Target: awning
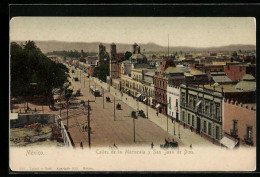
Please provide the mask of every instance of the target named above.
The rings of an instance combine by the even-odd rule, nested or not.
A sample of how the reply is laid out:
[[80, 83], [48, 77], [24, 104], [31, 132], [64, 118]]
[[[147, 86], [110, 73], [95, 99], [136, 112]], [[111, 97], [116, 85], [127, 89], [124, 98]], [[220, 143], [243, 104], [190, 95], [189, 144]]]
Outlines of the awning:
[[143, 101], [145, 102], [147, 99], [146, 97]]
[[136, 98], [138, 98], [142, 95], [140, 94], [141, 93], [137, 94]]
[[235, 147], [238, 142], [238, 141], [233, 140], [228, 138], [224, 136], [220, 141], [220, 143], [230, 149], [233, 149]]
[[162, 105], [158, 104], [157, 103], [156, 108], [158, 108]]
[[201, 104], [201, 100], [196, 104], [196, 108], [197, 107]]

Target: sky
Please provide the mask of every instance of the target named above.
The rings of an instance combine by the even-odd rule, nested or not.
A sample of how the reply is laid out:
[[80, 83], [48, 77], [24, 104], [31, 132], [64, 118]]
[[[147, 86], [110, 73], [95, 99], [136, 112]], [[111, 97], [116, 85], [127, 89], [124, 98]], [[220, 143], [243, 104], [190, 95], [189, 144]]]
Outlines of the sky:
[[147, 43], [151, 42], [163, 46], [168, 46], [168, 34], [169, 36], [169, 46], [177, 46], [204, 47], [222, 46], [234, 44], [251, 44], [256, 45], [256, 31], [255, 18], [249, 17], [172, 17], [16, 17], [11, 19], [10, 24], [10, 41], [17, 41], [33, 40], [44, 41], [51, 40], [73, 42], [87, 42], [120, 43], [133, 44], [134, 42], [139, 43]]

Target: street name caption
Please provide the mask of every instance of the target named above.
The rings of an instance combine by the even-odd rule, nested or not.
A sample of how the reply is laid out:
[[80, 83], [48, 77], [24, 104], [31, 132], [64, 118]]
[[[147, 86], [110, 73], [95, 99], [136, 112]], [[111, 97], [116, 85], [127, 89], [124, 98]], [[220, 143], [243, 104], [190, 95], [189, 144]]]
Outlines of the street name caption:
[[120, 155], [193, 155], [194, 153], [194, 151], [190, 149], [172, 149], [162, 150], [158, 149], [144, 150], [129, 150], [131, 149], [122, 150], [118, 149], [114, 150], [115, 149], [110, 150], [96, 149], [96, 154], [103, 155], [115, 154]]

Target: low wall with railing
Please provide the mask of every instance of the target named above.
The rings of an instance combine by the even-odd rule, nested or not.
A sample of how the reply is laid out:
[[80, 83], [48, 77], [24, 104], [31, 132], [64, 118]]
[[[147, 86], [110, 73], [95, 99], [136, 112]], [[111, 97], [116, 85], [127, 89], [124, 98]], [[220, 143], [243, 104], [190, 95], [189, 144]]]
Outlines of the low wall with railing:
[[35, 123], [48, 124], [52, 124], [57, 123], [59, 129], [63, 139], [64, 145], [71, 148], [74, 146], [73, 142], [62, 121], [62, 120], [59, 115], [53, 114], [19, 114], [17, 119], [14, 119], [10, 120], [10, 128], [16, 128], [23, 127], [26, 125], [34, 124]]
[[57, 122], [58, 126], [59, 129], [62, 135], [63, 140], [65, 145], [70, 148], [73, 148], [74, 146], [74, 144], [69, 134], [69, 132], [67, 132], [66, 127], [64, 125], [62, 121], [62, 119], [59, 115], [55, 115], [55, 121]]

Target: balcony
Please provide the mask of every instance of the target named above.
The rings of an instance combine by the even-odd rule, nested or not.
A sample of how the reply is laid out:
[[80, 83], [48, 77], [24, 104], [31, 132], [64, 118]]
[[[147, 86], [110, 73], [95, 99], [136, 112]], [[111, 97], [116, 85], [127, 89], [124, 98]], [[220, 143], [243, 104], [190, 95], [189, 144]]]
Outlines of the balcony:
[[238, 130], [236, 129], [231, 129], [230, 131], [230, 135], [235, 138], [239, 137], [238, 136]]

